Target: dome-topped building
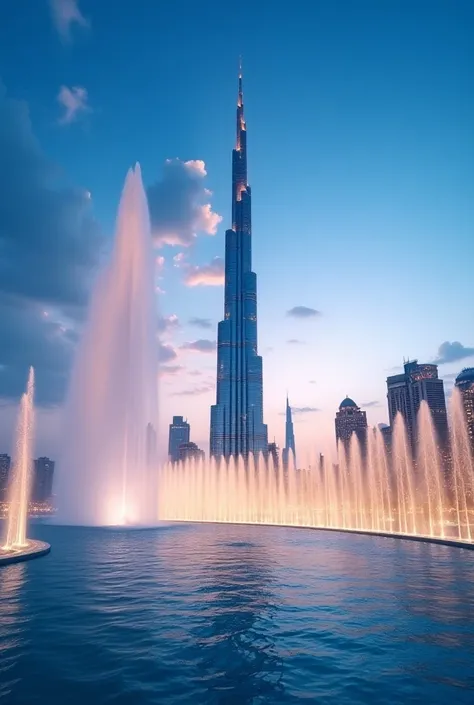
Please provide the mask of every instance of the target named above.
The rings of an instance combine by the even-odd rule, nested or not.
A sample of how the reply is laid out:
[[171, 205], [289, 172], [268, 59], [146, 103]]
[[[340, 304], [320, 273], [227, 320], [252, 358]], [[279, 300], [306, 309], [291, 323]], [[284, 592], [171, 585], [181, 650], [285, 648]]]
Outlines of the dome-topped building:
[[466, 368], [462, 370], [456, 378], [455, 383], [457, 387], [469, 386], [474, 384], [474, 367], [469, 367], [471, 368]]
[[335, 421], [336, 441], [344, 443], [347, 453], [349, 450], [351, 438], [354, 433], [359, 440], [362, 450], [365, 448], [365, 444], [367, 433], [367, 423], [366, 412], [361, 410], [353, 400], [348, 396], [340, 403], [338, 413], [337, 411]]
[[474, 367], [463, 369], [456, 378], [455, 383], [456, 388], [459, 389], [462, 398], [465, 414], [467, 427], [472, 449], [474, 454]]
[[346, 397], [341, 403], [339, 406], [339, 410], [343, 409], [344, 408], [358, 408], [357, 405], [350, 397], [346, 396]]

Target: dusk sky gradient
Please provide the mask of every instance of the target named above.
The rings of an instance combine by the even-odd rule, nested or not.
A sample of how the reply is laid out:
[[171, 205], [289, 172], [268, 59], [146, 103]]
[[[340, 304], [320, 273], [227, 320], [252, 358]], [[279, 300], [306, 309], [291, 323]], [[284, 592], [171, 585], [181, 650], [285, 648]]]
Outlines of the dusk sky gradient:
[[115, 3], [90, 0], [20, 0], [2, 3], [0, 10], [0, 299], [0, 452], [9, 452], [15, 405], [26, 381], [28, 363], [35, 364], [40, 406], [37, 451], [54, 457], [58, 451], [61, 405], [92, 279], [111, 241], [125, 171], [139, 160], [149, 196], [156, 251], [164, 369], [161, 379], [160, 421], [163, 434], [174, 413], [189, 417], [192, 439], [208, 450], [210, 405], [215, 401], [215, 342], [223, 308], [222, 274], [225, 230], [230, 226], [231, 188], [231, 151], [234, 145], [238, 55], [243, 55], [245, 112], [248, 126], [249, 181], [252, 188], [253, 266], [258, 281], [259, 353], [263, 355], [265, 420], [271, 439], [283, 444], [286, 392], [294, 408], [296, 448], [333, 444], [335, 411], [346, 394], [367, 409], [369, 423], [387, 422], [386, 379], [408, 357], [438, 362], [449, 393], [456, 372], [474, 363], [474, 99], [472, 90], [474, 5], [470, 0], [333, 0], [279, 4], [261, 0], [240, 4], [223, 0], [162, 2], [138, 0]]

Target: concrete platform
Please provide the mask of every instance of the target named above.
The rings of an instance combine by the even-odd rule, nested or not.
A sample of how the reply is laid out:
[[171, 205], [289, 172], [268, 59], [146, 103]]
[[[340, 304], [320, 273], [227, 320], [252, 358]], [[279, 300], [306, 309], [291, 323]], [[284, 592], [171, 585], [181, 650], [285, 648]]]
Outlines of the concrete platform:
[[28, 540], [27, 546], [20, 548], [5, 550], [0, 547], [0, 567], [37, 558], [46, 555], [50, 552], [51, 548], [49, 544], [45, 542], [34, 540]]
[[470, 542], [466, 540], [451, 538], [434, 537], [420, 534], [420, 535], [387, 532], [371, 530], [337, 528], [329, 527], [300, 527], [314, 529], [322, 531], [328, 531], [378, 537], [389, 538], [442, 545], [451, 547], [462, 548], [469, 550], [474, 550], [474, 542]]

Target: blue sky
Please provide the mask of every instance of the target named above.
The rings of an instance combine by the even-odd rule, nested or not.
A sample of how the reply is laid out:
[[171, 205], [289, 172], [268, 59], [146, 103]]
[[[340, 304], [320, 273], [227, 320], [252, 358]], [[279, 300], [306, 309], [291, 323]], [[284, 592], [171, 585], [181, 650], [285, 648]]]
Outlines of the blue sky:
[[[296, 443], [302, 445], [332, 443], [334, 412], [346, 393], [367, 407], [369, 422], [387, 421], [385, 378], [406, 357], [447, 360], [439, 369], [446, 377], [474, 362], [473, 264], [474, 252], [474, 102], [472, 91], [474, 5], [470, 1], [374, 0], [296, 1], [285, 7], [259, 0], [239, 6], [226, 0], [159, 2], [139, 0], [110, 3], [87, 0], [18, 0], [0, 8], [0, 77], [7, 100], [26, 102], [32, 131], [59, 187], [91, 194], [89, 217], [102, 238], [111, 238], [120, 191], [128, 166], [139, 159], [147, 186], [167, 181], [166, 159], [203, 160], [207, 176], [194, 173], [193, 207], [177, 226], [182, 243], [200, 225], [191, 245], [163, 245], [163, 222], [158, 257], [162, 257], [160, 308], [164, 317], [174, 316], [163, 338], [177, 354], [162, 378], [161, 418], [164, 427], [173, 413], [189, 416], [195, 441], [207, 446], [209, 407], [214, 399], [215, 353], [183, 351], [180, 346], [200, 339], [214, 341], [223, 306], [222, 286], [188, 286], [192, 272], [224, 254], [224, 233], [229, 224], [231, 151], [234, 143], [237, 55], [243, 54], [245, 107], [249, 139], [249, 178], [253, 195], [253, 255], [259, 290], [259, 349], [264, 358], [264, 404], [270, 436], [282, 442], [286, 390], [294, 407], [310, 409], [295, 415]], [[43, 284], [27, 296], [29, 305], [79, 332], [81, 324], [65, 315], [65, 300], [46, 296]], [[61, 409], [59, 392], [40, 417], [39, 451], [54, 454]], [[39, 237], [33, 222], [15, 256], [20, 277], [31, 242]], [[0, 376], [0, 391], [6, 400], [1, 413], [9, 430], [9, 407], [16, 393]], [[295, 306], [311, 307], [322, 314], [302, 319], [286, 315]], [[17, 363], [15, 380], [23, 374], [12, 352], [0, 362], [3, 376]], [[210, 329], [188, 325], [192, 316], [210, 320]], [[201, 231], [213, 229], [212, 212], [222, 216], [215, 236]], [[53, 262], [47, 275], [54, 280], [64, 264]], [[19, 180], [30, 160], [15, 160]], [[61, 359], [65, 379], [73, 350]], [[195, 208], [210, 203], [207, 221]], [[437, 349], [448, 340], [465, 347], [445, 346], [442, 356]], [[29, 208], [18, 194], [18, 209]], [[51, 330], [40, 329], [37, 336], [51, 336]], [[0, 240], [5, 229], [0, 209]], [[191, 170], [174, 163], [186, 175]]]

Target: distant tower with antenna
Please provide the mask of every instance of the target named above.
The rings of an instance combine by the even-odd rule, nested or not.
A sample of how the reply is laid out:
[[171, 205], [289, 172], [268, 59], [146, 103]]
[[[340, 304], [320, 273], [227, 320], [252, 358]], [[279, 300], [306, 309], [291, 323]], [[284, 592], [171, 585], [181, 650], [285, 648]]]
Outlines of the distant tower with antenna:
[[286, 411], [285, 434], [285, 446], [282, 453], [283, 466], [285, 469], [289, 466], [290, 452], [293, 452], [294, 464], [296, 468], [296, 457], [295, 440], [292, 416], [292, 410], [289, 404], [289, 399], [287, 393], [286, 404]]

